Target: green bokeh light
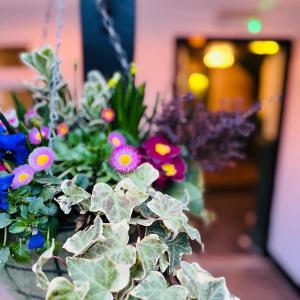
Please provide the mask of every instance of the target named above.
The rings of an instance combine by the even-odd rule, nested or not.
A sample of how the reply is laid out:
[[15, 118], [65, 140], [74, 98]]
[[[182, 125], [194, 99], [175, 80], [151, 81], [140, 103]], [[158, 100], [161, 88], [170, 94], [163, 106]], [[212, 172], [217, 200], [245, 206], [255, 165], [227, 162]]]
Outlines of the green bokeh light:
[[256, 18], [252, 18], [248, 20], [247, 27], [249, 32], [253, 34], [255, 34], [261, 32], [262, 28], [262, 24], [260, 20]]

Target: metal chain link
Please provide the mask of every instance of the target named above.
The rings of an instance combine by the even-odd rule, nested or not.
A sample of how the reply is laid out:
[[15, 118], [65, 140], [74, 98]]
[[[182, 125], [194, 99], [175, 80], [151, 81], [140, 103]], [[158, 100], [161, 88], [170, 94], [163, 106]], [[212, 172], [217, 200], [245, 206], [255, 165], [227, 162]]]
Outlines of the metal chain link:
[[44, 22], [42, 36], [42, 43], [45, 44], [47, 40], [48, 36], [48, 32], [50, 23], [51, 16], [52, 2], [53, 2], [52, 0], [48, 0], [48, 1], [44, 18]]
[[130, 76], [130, 65], [128, 62], [128, 60], [126, 52], [122, 46], [120, 37], [116, 31], [114, 27], [114, 23], [112, 18], [108, 14], [105, 2], [105, 0], [96, 0], [96, 6], [98, 10], [102, 17], [102, 21], [103, 25], [107, 32], [108, 33], [110, 42], [112, 46], [115, 51], [117, 58], [124, 71], [125, 71], [128, 76]]
[[[60, 71], [59, 70], [60, 62], [58, 58], [59, 51], [61, 44], [61, 38], [62, 20], [63, 0], [56, 0], [55, 13], [56, 11], [55, 20], [55, 24], [56, 29], [55, 36], [55, 52], [53, 64], [52, 69], [52, 77], [50, 87], [50, 105], [49, 110], [50, 108], [49, 123], [50, 134], [49, 141], [49, 147], [53, 149], [53, 144], [55, 135], [55, 131], [56, 121], [58, 120], [58, 116], [56, 110], [56, 105], [59, 98], [57, 88], [59, 83], [61, 79]], [[51, 174], [51, 169], [49, 169], [49, 173]]]

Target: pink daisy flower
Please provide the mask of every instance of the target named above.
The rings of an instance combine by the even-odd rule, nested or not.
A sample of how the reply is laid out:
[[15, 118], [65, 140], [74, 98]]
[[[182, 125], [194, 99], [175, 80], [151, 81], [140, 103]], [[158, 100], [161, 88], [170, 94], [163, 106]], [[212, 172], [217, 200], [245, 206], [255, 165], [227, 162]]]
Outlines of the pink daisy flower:
[[53, 163], [55, 158], [55, 154], [53, 150], [51, 148], [47, 147], [39, 147], [34, 150], [33, 150], [29, 156], [28, 161], [31, 167], [36, 171], [40, 171], [50, 168]]
[[40, 144], [41, 143], [43, 138], [46, 139], [48, 139], [50, 135], [50, 129], [47, 127], [43, 127], [39, 130], [38, 128], [34, 127], [29, 133], [28, 137], [31, 144], [36, 145]]
[[104, 121], [105, 119], [105, 121], [110, 123], [113, 122], [115, 115], [114, 111], [110, 108], [104, 108], [101, 113], [101, 116]]
[[12, 174], [14, 174], [15, 175], [13, 180], [11, 186], [13, 189], [16, 189], [22, 186], [29, 184], [32, 180], [35, 172], [33, 168], [30, 165], [26, 164], [21, 166], [20, 166], [13, 170]]
[[114, 131], [109, 134], [108, 139], [109, 143], [115, 148], [126, 144], [126, 142], [125, 138], [121, 133]]
[[65, 123], [61, 123], [59, 124], [58, 124], [56, 128], [57, 134], [59, 136], [64, 136], [68, 134], [69, 130], [69, 128], [67, 124]]
[[136, 169], [140, 163], [141, 159], [139, 154], [137, 150], [133, 147], [128, 145], [125, 145], [118, 147], [113, 150], [110, 160], [110, 162], [114, 169], [119, 172], [125, 174], [130, 172]]
[[164, 161], [168, 161], [179, 155], [181, 152], [181, 148], [173, 145], [164, 137], [162, 136], [155, 136], [149, 138], [144, 142], [143, 147], [148, 157], [154, 160]]

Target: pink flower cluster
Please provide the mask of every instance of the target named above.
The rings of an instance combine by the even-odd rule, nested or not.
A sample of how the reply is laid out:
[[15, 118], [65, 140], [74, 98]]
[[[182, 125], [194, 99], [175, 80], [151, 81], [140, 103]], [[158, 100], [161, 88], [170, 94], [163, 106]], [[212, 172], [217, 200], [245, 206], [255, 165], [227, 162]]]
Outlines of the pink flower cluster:
[[145, 161], [147, 161], [153, 165], [160, 173], [160, 176], [156, 182], [156, 187], [160, 189], [164, 188], [165, 185], [168, 180], [177, 181], [182, 181], [184, 180], [187, 169], [186, 165], [184, 161], [181, 156], [181, 148], [177, 146], [171, 144], [165, 137], [161, 136], [154, 136], [147, 139], [143, 144], [141, 151]]

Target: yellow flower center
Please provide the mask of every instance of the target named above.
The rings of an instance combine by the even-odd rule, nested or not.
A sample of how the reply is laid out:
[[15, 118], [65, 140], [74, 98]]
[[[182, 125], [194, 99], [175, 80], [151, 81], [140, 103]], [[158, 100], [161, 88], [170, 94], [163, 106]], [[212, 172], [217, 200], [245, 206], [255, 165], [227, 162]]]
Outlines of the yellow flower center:
[[113, 113], [110, 111], [106, 111], [105, 114], [104, 113], [106, 119], [111, 119], [113, 117]]
[[63, 125], [59, 127], [58, 130], [59, 134], [64, 135], [68, 133], [68, 127], [65, 125]]
[[177, 171], [174, 165], [172, 164], [163, 164], [162, 167], [163, 171], [165, 172], [166, 176], [170, 176], [168, 177], [174, 176], [177, 172]]
[[128, 154], [123, 154], [119, 157], [119, 161], [120, 165], [125, 166], [129, 165], [132, 161], [132, 159], [130, 155]]
[[161, 155], [163, 156], [169, 153], [170, 153], [171, 149], [170, 146], [160, 143], [157, 143], [155, 146], [155, 151]]
[[35, 137], [39, 142], [42, 138], [42, 137], [41, 133], [37, 133], [35, 136]]
[[30, 175], [26, 173], [23, 173], [18, 176], [18, 181], [22, 183], [23, 182], [27, 179]]
[[120, 140], [116, 137], [112, 138], [112, 141], [115, 146], [119, 146], [120, 144]]
[[45, 154], [42, 154], [38, 156], [36, 161], [38, 165], [42, 166], [49, 162], [49, 156]]

